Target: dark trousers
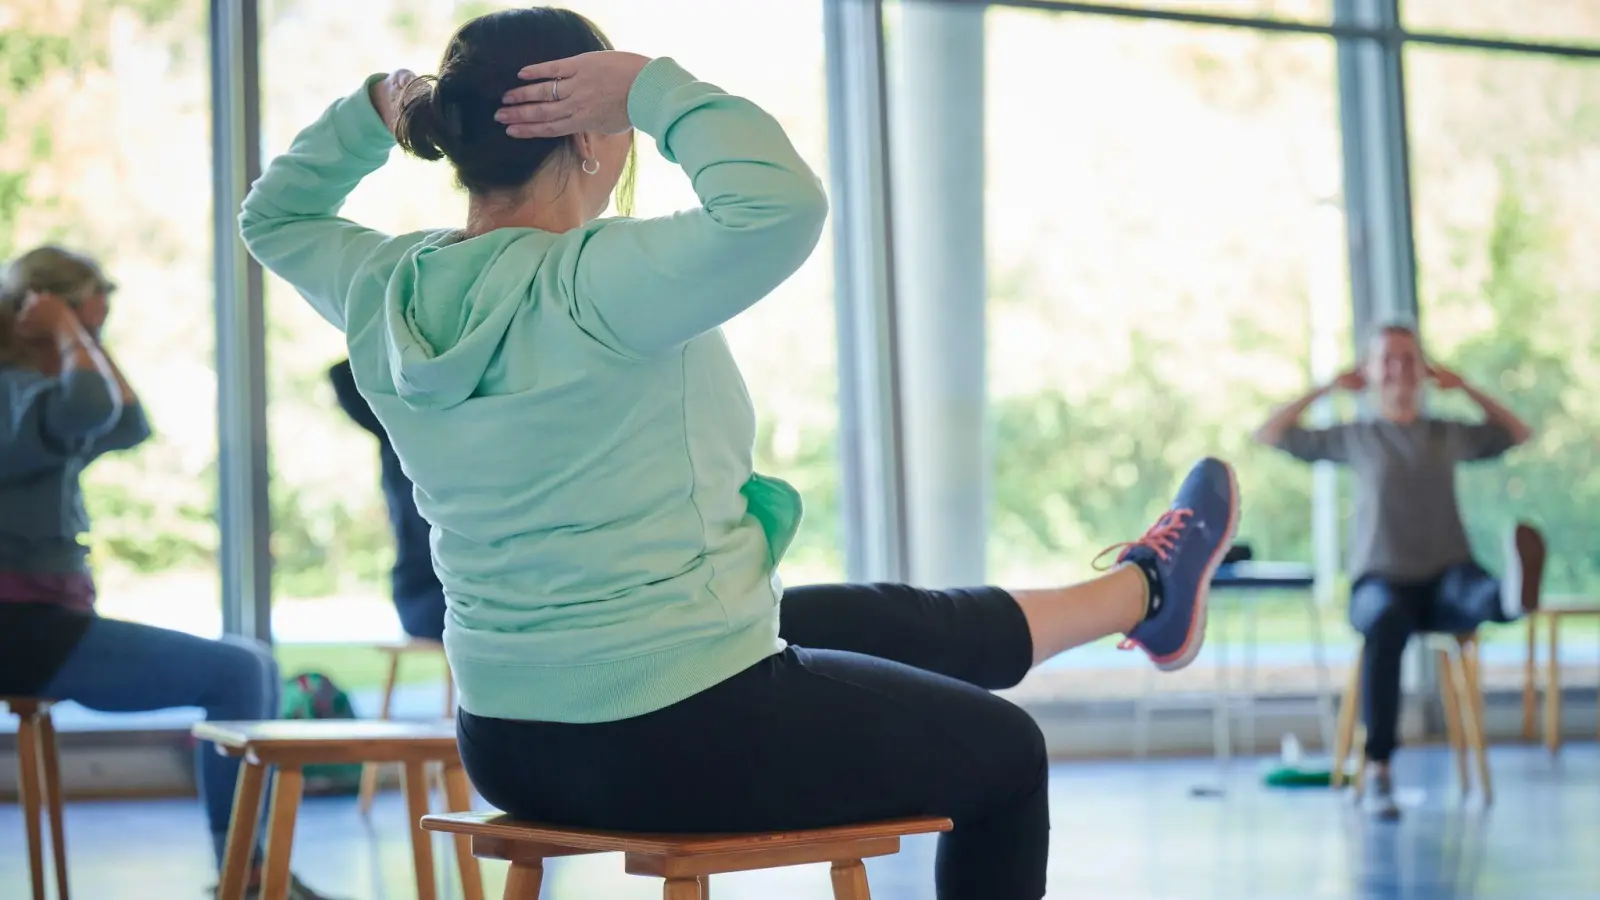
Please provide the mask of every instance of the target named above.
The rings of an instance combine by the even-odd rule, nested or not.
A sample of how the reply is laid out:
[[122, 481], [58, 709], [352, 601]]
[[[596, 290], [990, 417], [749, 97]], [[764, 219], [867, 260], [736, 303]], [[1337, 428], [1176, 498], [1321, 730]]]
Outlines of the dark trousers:
[[1409, 638], [1417, 632], [1466, 633], [1487, 622], [1503, 620], [1499, 582], [1474, 563], [1466, 563], [1449, 568], [1437, 578], [1418, 582], [1400, 582], [1369, 574], [1358, 579], [1352, 591], [1349, 615], [1352, 626], [1365, 637], [1362, 659], [1363, 714], [1367, 730], [1365, 756], [1373, 762], [1387, 762], [1397, 747], [1402, 655]]
[[1031, 666], [1032, 642], [1024, 616], [1012, 597], [996, 589], [935, 592], [895, 585], [802, 587], [788, 590], [782, 604], [781, 634], [792, 646], [714, 687], [667, 708], [635, 718], [598, 724], [562, 724], [494, 719], [459, 713], [459, 734], [464, 763], [475, 786], [491, 804], [517, 817], [584, 827], [647, 832], [713, 833], [803, 829], [915, 816], [949, 816], [956, 827], [940, 838], [935, 874], [940, 900], [1037, 900], [1044, 896], [1048, 840], [1047, 758], [1042, 734], [1030, 715], [989, 691], [1016, 684]]

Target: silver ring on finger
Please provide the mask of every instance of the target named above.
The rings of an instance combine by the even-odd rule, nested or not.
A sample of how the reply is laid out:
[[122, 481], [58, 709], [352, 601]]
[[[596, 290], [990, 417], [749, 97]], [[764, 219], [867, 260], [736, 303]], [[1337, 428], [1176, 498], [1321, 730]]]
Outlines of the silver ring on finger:
[[553, 79], [549, 82], [550, 86], [550, 100], [555, 101], [559, 100], [558, 91], [558, 87], [559, 77]]

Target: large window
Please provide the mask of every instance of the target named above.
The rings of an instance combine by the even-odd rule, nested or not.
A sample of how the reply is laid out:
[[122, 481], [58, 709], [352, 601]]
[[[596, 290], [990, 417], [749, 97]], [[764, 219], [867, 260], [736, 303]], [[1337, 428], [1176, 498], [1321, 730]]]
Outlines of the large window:
[[[1406, 53], [1422, 324], [1430, 351], [1525, 417], [1538, 432], [1533, 442], [1500, 462], [1472, 467], [1460, 480], [1462, 503], [1476, 551], [1487, 567], [1499, 571], [1504, 530], [1518, 518], [1540, 525], [1549, 539], [1551, 557], [1544, 587], [1554, 603], [1563, 595], [1600, 595], [1600, 546], [1594, 539], [1596, 510], [1600, 508], [1600, 288], [1600, 273], [1592, 263], [1600, 249], [1600, 213], [1588, 199], [1600, 190], [1600, 63], [1415, 47]], [[1596, 658], [1593, 628], [1576, 622], [1563, 627], [1565, 671], [1574, 684], [1593, 685]], [[1492, 629], [1488, 671], [1498, 680], [1520, 679], [1522, 630]], [[1461, 397], [1443, 397], [1438, 405], [1452, 414], [1478, 415]], [[1590, 18], [1600, 26], [1600, 9]]]
[[134, 451], [102, 457], [83, 478], [93, 530], [90, 540], [102, 614], [210, 636], [221, 634], [215, 515], [216, 443], [209, 110], [205, 4], [197, 0], [62, 5], [51, 0], [19, 0], [0, 12], [0, 260], [47, 241], [94, 255], [117, 285], [103, 342], [142, 399], [156, 436]]
[[[370, 658], [352, 646], [399, 636], [386, 585], [393, 547], [378, 482], [377, 444], [343, 415], [334, 401], [325, 370], [344, 355], [344, 341], [285, 284], [269, 279], [268, 306], [275, 633], [288, 666], [320, 665], [362, 685], [376, 677]], [[789, 583], [839, 579], [843, 571], [835, 441], [838, 417], [829, 237], [796, 277], [726, 328], [759, 413], [757, 468], [792, 481], [807, 495], [807, 518], [784, 571]], [[618, 47], [651, 55], [670, 55], [699, 77], [757, 101], [780, 120], [812, 167], [825, 178], [827, 142], [821, 7], [817, 0], [770, 5], [721, 0], [649, 5], [628, 0], [590, 0], [571, 5], [605, 29]], [[499, 4], [448, 4], [390, 0], [372, 5], [275, 1], [263, 3], [263, 108], [268, 158], [284, 149], [297, 131], [369, 74], [401, 67], [432, 73], [451, 33], [460, 23]], [[466, 198], [452, 186], [447, 164], [425, 164], [396, 153], [389, 164], [357, 189], [344, 214], [390, 232], [457, 225], [465, 218]], [[641, 138], [636, 215], [660, 215], [696, 203], [683, 172], [662, 160], [649, 139]], [[754, 33], [783, 33], [782, 42], [744, 40]]]
[[[1189, 464], [1204, 454], [1235, 460], [1248, 504], [1240, 535], [1260, 559], [1310, 562], [1313, 476], [1308, 468], [1249, 444], [1249, 434], [1276, 404], [1306, 389], [1312, 341], [1348, 347], [1349, 295], [1346, 284], [1332, 40], [1186, 25], [993, 8], [986, 15], [984, 122], [984, 207], [991, 488], [987, 534], [989, 580], [1015, 587], [1070, 583], [1093, 575], [1092, 560], [1109, 543], [1136, 539], [1166, 506]], [[1140, 688], [1125, 672], [1134, 661], [1107, 642], [1062, 656], [1030, 679], [1021, 692], [1036, 697], [1118, 695]], [[1303, 602], [1292, 595], [1242, 597], [1261, 613], [1262, 663], [1299, 676], [1309, 657]], [[1162, 686], [1209, 689], [1216, 676], [1203, 665]], [[1297, 691], [1310, 679], [1274, 677], [1274, 687]], [[1224, 628], [1239, 605], [1223, 602], [1216, 616]], [[894, 96], [904, 104], [918, 101], [902, 81]], [[1038, 59], [1052, 59], [1050, 78], [1039, 80]]]

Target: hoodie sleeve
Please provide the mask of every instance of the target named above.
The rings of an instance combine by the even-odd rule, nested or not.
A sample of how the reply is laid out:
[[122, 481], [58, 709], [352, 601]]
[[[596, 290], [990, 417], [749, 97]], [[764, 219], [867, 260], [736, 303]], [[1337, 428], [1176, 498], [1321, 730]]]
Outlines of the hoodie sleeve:
[[12, 367], [0, 369], [0, 472], [8, 477], [24, 477], [60, 465], [69, 458], [88, 453], [95, 441], [113, 429], [125, 413], [116, 388], [98, 371], [75, 369], [53, 377], [27, 369]]
[[682, 167], [702, 204], [700, 208], [661, 218], [616, 220], [597, 230], [585, 244], [577, 264], [573, 314], [581, 328], [612, 349], [635, 356], [664, 352], [720, 325], [760, 300], [796, 271], [816, 247], [827, 212], [827, 196], [776, 120], [751, 102], [698, 81], [670, 59], [658, 58], [645, 66], [630, 89], [628, 114], [638, 130], [655, 139], [661, 155]]
[[362, 179], [383, 166], [396, 143], [369, 100], [368, 87], [386, 75], [371, 75], [358, 91], [336, 102], [296, 137], [287, 151], [272, 161], [244, 199], [239, 219], [241, 235], [249, 251], [262, 265], [297, 289], [323, 318], [342, 330], [346, 329], [346, 304], [352, 286], [363, 270], [387, 256], [397, 260], [406, 248], [382, 233], [337, 216], [345, 200]]

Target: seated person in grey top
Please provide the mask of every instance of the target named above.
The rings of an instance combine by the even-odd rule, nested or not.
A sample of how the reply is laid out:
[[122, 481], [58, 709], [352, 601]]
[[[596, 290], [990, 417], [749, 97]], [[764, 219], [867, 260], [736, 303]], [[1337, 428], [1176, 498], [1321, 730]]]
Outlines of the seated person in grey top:
[[[1545, 554], [1542, 540], [1536, 530], [1519, 524], [1509, 534], [1503, 579], [1497, 581], [1474, 561], [1455, 495], [1456, 464], [1496, 458], [1531, 438], [1531, 429], [1513, 413], [1450, 370], [1427, 363], [1414, 328], [1392, 324], [1377, 330], [1364, 362], [1276, 411], [1254, 435], [1256, 442], [1274, 446], [1306, 462], [1329, 461], [1348, 465], [1354, 474], [1355, 500], [1348, 566], [1352, 582], [1350, 622], [1363, 637], [1363, 713], [1367, 728], [1366, 757], [1371, 770], [1369, 804], [1381, 818], [1397, 817], [1388, 765], [1397, 742], [1402, 651], [1413, 632], [1467, 632], [1488, 621], [1511, 621], [1536, 604]], [[1300, 420], [1312, 403], [1336, 390], [1369, 391], [1378, 416], [1316, 430], [1300, 426]], [[1423, 410], [1424, 381], [1431, 381], [1438, 390], [1461, 390], [1483, 410], [1483, 421], [1475, 423], [1430, 417]]]

